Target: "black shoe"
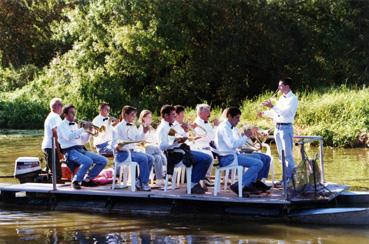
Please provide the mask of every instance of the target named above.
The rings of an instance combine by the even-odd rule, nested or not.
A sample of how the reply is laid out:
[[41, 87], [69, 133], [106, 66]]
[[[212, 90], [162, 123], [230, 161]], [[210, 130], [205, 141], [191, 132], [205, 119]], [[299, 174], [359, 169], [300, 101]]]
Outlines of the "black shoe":
[[249, 186], [245, 186], [243, 189], [243, 194], [260, 194], [263, 192], [261, 191], [253, 186], [253, 185]]
[[198, 182], [196, 185], [192, 187], [191, 192], [193, 194], [205, 194], [205, 191], [204, 190]]
[[266, 184], [259, 180], [257, 180], [254, 184], [253, 182], [253, 186], [257, 189], [264, 191], [267, 191], [271, 189], [271, 186], [266, 185]]
[[82, 184], [80, 185], [87, 187], [95, 187], [99, 185], [94, 182], [90, 180], [91, 181], [82, 181]]
[[72, 188], [76, 190], [80, 190], [81, 188], [81, 187], [78, 181], [73, 181], [72, 184]]
[[214, 187], [214, 183], [207, 177], [205, 177], [203, 181], [203, 183], [206, 185], [204, 186], [210, 187]]
[[238, 195], [239, 194], [238, 187], [238, 182], [235, 183], [230, 186], [230, 188], [231, 190]]

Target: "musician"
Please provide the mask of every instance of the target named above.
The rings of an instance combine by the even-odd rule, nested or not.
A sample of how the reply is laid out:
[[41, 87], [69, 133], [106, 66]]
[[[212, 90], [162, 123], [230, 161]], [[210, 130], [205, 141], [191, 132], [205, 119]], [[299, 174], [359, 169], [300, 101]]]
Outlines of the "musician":
[[208, 155], [200, 152], [194, 151], [189, 149], [188, 145], [184, 144], [186, 137], [181, 137], [181, 134], [179, 138], [172, 139], [170, 133], [172, 127], [173, 129], [176, 116], [176, 112], [174, 107], [170, 105], [164, 105], [160, 111], [162, 119], [157, 131], [158, 140], [160, 149], [166, 153], [168, 162], [167, 163], [167, 174], [173, 174], [173, 170], [175, 165], [183, 159], [186, 166], [192, 165], [191, 185], [192, 187], [191, 192], [195, 194], [204, 194], [206, 191], [199, 182], [204, 179], [207, 171], [213, 159]]
[[[210, 149], [210, 143], [214, 142], [216, 128], [219, 124], [219, 122], [216, 118], [214, 121], [214, 128], [210, 123], [209, 119], [211, 115], [211, 107], [207, 104], [198, 104], [196, 107], [197, 117], [192, 125], [195, 136], [200, 137], [190, 146], [195, 150], [200, 150], [200, 151], [208, 154], [213, 157], [212, 153]], [[212, 166], [214, 162], [214, 158], [207, 172], [206, 177], [203, 182], [208, 186], [214, 186], [210, 179], [211, 176]]]
[[60, 116], [62, 113], [62, 106], [63, 106], [61, 98], [53, 98], [50, 102], [50, 112], [45, 120], [44, 125], [44, 135], [41, 147], [49, 170], [52, 171], [52, 138], [55, 137], [55, 143], [56, 177], [57, 181], [61, 181], [61, 166], [60, 159], [64, 158], [60, 150], [60, 146], [58, 142], [58, 138], [57, 127], [63, 122]]
[[[256, 188], [262, 191], [267, 191], [272, 187], [267, 185], [262, 181], [268, 178], [271, 160], [270, 156], [264, 153], [256, 151], [252, 151], [254, 152], [249, 152], [245, 153], [246, 155], [260, 160], [263, 162], [263, 166], [259, 172], [254, 185]], [[250, 137], [249, 139], [248, 137], [246, 148], [250, 148], [251, 150], [255, 150], [254, 144]], [[240, 138], [240, 134], [238, 129], [234, 126], [233, 130], [235, 138]], [[258, 128], [254, 127], [255, 128], [251, 128], [251, 130], [258, 130]]]
[[155, 183], [157, 187], [163, 187], [164, 185], [165, 165], [166, 167], [167, 161], [166, 157], [159, 147], [157, 139], [156, 130], [152, 126], [152, 112], [148, 110], [142, 110], [139, 117], [139, 121], [141, 124], [139, 128], [140, 132], [143, 133], [144, 127], [148, 127], [148, 132], [146, 133], [144, 138], [146, 143], [145, 144], [145, 153], [152, 156], [153, 160], [156, 179]]
[[79, 128], [78, 124], [75, 122], [76, 116], [76, 108], [72, 105], [66, 105], [63, 109], [64, 120], [57, 129], [58, 133], [58, 140], [68, 162], [78, 163], [79, 167], [78, 172], [74, 176], [72, 180], [72, 187], [75, 189], [81, 189], [81, 185], [83, 186], [90, 187], [97, 186], [92, 180], [103, 170], [108, 161], [105, 157], [86, 150], [84, 146], [88, 141], [90, 135], [85, 131], [93, 126], [91, 122], [85, 124], [83, 128]]
[[[243, 192], [248, 192], [258, 194], [262, 189], [256, 185], [256, 181], [258, 177], [259, 173], [263, 167], [263, 162], [259, 159], [254, 158], [247, 155], [238, 153], [237, 152], [237, 149], [246, 143], [248, 139], [252, 134], [251, 130], [245, 130], [238, 139], [235, 135], [234, 129], [240, 120], [241, 112], [237, 107], [229, 107], [226, 112], [226, 117], [227, 119], [220, 123], [216, 131], [215, 140], [215, 145], [219, 151], [225, 153], [220, 153], [219, 162], [221, 167], [227, 166], [232, 163], [234, 159], [234, 155], [228, 155], [231, 153], [237, 153], [237, 157], [239, 166], [240, 165], [248, 168], [243, 177]], [[230, 186], [231, 190], [238, 194], [238, 181]]]
[[185, 114], [185, 110], [184, 106], [180, 105], [176, 105], [174, 106], [176, 115], [175, 117], [175, 121], [173, 123], [173, 127], [177, 132], [177, 133], [181, 135], [181, 136], [188, 137], [189, 128], [187, 124], [184, 122]]
[[272, 118], [275, 123], [276, 127], [274, 134], [279, 156], [280, 160], [282, 157], [282, 149], [285, 153], [286, 165], [286, 174], [287, 180], [291, 179], [292, 177], [295, 164], [293, 156], [293, 128], [294, 118], [297, 110], [298, 104], [298, 99], [296, 95], [292, 92], [293, 80], [290, 78], [286, 78], [279, 81], [278, 85], [278, 89], [282, 94], [282, 95], [274, 106], [270, 100], [263, 102], [263, 105], [271, 109], [260, 113], [258, 115], [267, 117]]
[[116, 151], [116, 159], [118, 162], [122, 162], [128, 158], [128, 152], [122, 149], [127, 149], [131, 151], [132, 161], [137, 162], [139, 166], [139, 176], [136, 182], [136, 186], [138, 190], [147, 191], [152, 190], [148, 184], [150, 171], [153, 163], [153, 159], [148, 155], [144, 153], [137, 151], [136, 147], [136, 143], [126, 144], [122, 148], [118, 145], [120, 141], [139, 141], [144, 140], [145, 135], [148, 131], [148, 127], [144, 127], [142, 132], [140, 132], [134, 123], [136, 119], [137, 109], [134, 107], [126, 105], [122, 108], [121, 117], [123, 120], [114, 128], [113, 133], [113, 147]]
[[96, 137], [93, 137], [93, 144], [99, 154], [105, 156], [112, 156], [113, 154], [113, 149], [111, 144], [112, 142], [112, 136], [113, 126], [114, 126], [119, 122], [118, 120], [114, 120], [109, 116], [110, 108], [109, 104], [105, 102], [102, 102], [99, 106], [99, 115], [98, 115], [93, 119], [92, 123], [96, 126], [100, 128], [104, 128], [104, 131], [100, 132], [99, 133]]

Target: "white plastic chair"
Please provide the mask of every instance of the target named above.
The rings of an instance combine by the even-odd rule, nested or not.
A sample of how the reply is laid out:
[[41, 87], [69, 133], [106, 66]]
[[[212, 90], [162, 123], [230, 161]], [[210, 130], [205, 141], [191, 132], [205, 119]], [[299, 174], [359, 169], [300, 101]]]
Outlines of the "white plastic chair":
[[218, 155], [223, 155], [221, 156], [229, 155], [233, 155], [234, 158], [232, 163], [226, 166], [222, 167], [218, 166], [215, 170], [215, 179], [214, 192], [214, 196], [217, 196], [217, 194], [220, 190], [221, 177], [221, 173], [224, 171], [225, 174], [224, 179], [224, 190], [228, 189], [227, 188], [228, 180], [228, 173], [233, 170], [237, 171], [238, 185], [238, 193], [239, 197], [242, 197], [242, 187], [243, 189], [242, 182], [243, 170], [243, 166], [238, 165], [238, 161], [236, 153], [230, 152], [222, 152], [217, 150], [211, 147], [211, 151]]
[[275, 179], [274, 170], [274, 163], [273, 158], [271, 154], [271, 149], [269, 145], [265, 143], [262, 143], [262, 147], [266, 148], [266, 152], [264, 153], [269, 156], [270, 156], [271, 160], [270, 162], [270, 166], [272, 177], [272, 185], [274, 186]]
[[[184, 173], [186, 173], [186, 178], [187, 184], [186, 182], [187, 190], [187, 194], [191, 194], [191, 183], [192, 169], [192, 165], [191, 167], [187, 167], [183, 164], [182, 160], [181, 162], [177, 163], [174, 168], [172, 177], [171, 182], [171, 189], [174, 190], [175, 190], [176, 186], [176, 183], [179, 184], [182, 177], [182, 183], [184, 183]], [[167, 173], [165, 179], [164, 192], [167, 192], [168, 186], [169, 177]]]
[[[126, 151], [127, 151], [128, 155], [127, 159], [122, 162], [117, 162], [115, 152], [114, 155], [114, 162], [113, 160], [114, 165], [113, 176], [112, 189], [119, 188], [124, 188], [128, 187], [128, 181], [130, 181], [131, 189], [132, 193], [136, 191], [136, 170], [138, 167], [138, 163], [133, 161], [132, 160], [131, 155], [131, 151], [127, 149], [122, 149]], [[119, 176], [117, 186], [115, 182], [116, 181], [117, 170], [119, 170]], [[124, 173], [123, 182], [122, 184], [122, 177]], [[128, 171], [123, 170], [128, 167]]]

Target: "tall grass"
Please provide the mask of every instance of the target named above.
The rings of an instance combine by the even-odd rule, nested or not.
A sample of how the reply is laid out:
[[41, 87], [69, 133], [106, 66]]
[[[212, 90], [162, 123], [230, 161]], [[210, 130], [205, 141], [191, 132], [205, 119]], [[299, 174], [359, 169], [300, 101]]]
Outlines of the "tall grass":
[[[368, 146], [369, 142], [368, 138], [369, 124], [369, 89], [365, 87], [361, 89], [350, 89], [346, 87], [341, 87], [327, 90], [297, 93], [299, 100], [299, 104], [295, 124], [295, 134], [302, 135], [319, 135], [324, 137], [324, 144], [331, 146], [354, 147], [364, 146]], [[243, 114], [242, 118], [244, 122], [255, 124], [261, 127], [270, 127], [274, 124], [269, 120], [256, 118], [256, 111], [261, 110], [260, 103], [272, 94], [268, 93], [260, 96], [256, 99], [252, 100], [244, 100], [242, 107]]]

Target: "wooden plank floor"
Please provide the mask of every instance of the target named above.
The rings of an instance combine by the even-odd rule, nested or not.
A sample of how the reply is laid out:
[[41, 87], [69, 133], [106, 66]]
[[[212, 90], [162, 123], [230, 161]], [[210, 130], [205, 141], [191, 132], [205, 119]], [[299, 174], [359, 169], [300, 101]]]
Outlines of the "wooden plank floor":
[[[141, 192], [143, 191], [131, 192], [128, 188], [122, 189], [118, 189], [112, 190], [110, 185], [94, 187], [84, 187], [80, 190], [75, 190], [71, 188], [70, 184], [57, 184], [57, 191], [53, 191], [52, 184], [38, 183], [26, 183], [22, 184], [8, 184], [0, 185], [0, 191], [17, 192], [42, 193], [64, 194], [98, 196], [115, 196], [124, 197], [147, 198], [154, 198], [175, 199], [200, 201], [223, 202], [251, 203], [274, 204], [290, 204], [290, 201], [284, 200], [282, 189], [274, 189], [267, 195], [253, 195], [250, 197], [240, 198], [229, 190], [226, 191], [222, 190], [217, 196], [213, 196], [213, 189], [209, 187], [209, 192], [203, 195], [194, 195], [196, 194], [188, 195], [185, 191], [185, 186], [182, 186], [178, 189], [165, 192], [161, 189], [157, 189], [153, 188], [150, 192]], [[333, 184], [327, 184], [327, 187], [332, 193], [328, 199], [320, 199], [323, 201], [328, 201], [339, 195], [343, 191], [348, 188], [345, 186]], [[305, 198], [297, 198], [295, 199], [291, 199], [292, 202], [305, 201], [312, 201], [311, 199]]]

